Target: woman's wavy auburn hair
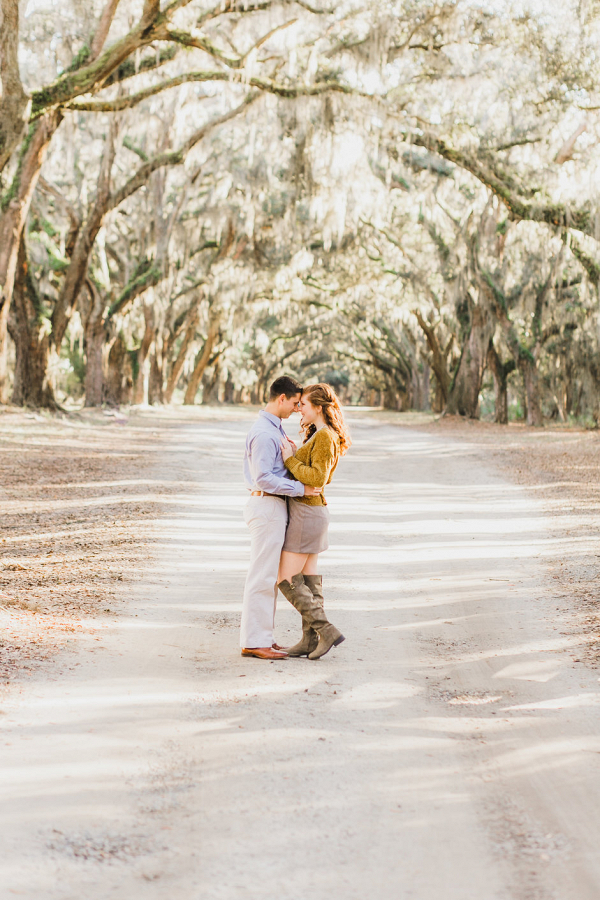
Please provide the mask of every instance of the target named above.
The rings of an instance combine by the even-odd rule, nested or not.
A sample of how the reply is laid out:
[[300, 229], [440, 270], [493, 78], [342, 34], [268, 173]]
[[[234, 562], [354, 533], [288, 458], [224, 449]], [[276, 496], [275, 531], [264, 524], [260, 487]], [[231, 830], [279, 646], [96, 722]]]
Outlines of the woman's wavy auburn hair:
[[[348, 429], [345, 423], [341, 406], [336, 393], [331, 386], [325, 383], [318, 383], [304, 387], [302, 394], [313, 406], [321, 409], [326, 424], [338, 435], [340, 443], [340, 454], [344, 456], [352, 443]], [[310, 439], [316, 431], [315, 424], [310, 424], [304, 429], [305, 435], [304, 442]]]

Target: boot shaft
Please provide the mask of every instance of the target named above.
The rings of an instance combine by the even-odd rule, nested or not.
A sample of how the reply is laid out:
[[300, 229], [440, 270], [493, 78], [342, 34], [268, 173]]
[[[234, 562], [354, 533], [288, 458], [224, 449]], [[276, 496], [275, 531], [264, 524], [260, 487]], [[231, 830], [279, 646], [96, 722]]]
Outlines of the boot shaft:
[[278, 587], [281, 592], [292, 605], [304, 616], [309, 616], [318, 605], [311, 590], [305, 582], [304, 577], [301, 573], [294, 575], [291, 582], [285, 580], [279, 583]]
[[[310, 659], [317, 659], [324, 655], [332, 646], [336, 646], [344, 640], [344, 636], [330, 623], [318, 598], [322, 598], [322, 576], [304, 576], [299, 573], [294, 575], [291, 582], [285, 580], [279, 583], [278, 588], [290, 603], [301, 613], [303, 622], [303, 637], [301, 642], [287, 652], [291, 655], [304, 655], [308, 653]], [[315, 649], [308, 650], [308, 641], [311, 631], [318, 633], [318, 644]], [[310, 644], [315, 647], [312, 639]]]
[[324, 598], [322, 584], [322, 575], [304, 575], [304, 580], [311, 591], [315, 599], [322, 605], [324, 604]]

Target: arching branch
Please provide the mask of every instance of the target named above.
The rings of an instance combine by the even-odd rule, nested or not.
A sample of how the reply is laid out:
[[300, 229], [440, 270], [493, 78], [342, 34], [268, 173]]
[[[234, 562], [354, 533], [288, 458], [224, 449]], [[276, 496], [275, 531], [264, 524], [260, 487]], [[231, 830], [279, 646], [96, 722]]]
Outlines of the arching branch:
[[[108, 101], [100, 100], [74, 101], [66, 105], [68, 109], [80, 111], [99, 112], [115, 112], [131, 108], [148, 98], [164, 91], [186, 83], [223, 81], [235, 83], [236, 79], [232, 79], [231, 74], [225, 71], [196, 71], [182, 74], [166, 80], [129, 96], [124, 96]], [[288, 98], [303, 96], [317, 96], [327, 92], [356, 93], [351, 87], [333, 82], [323, 82], [310, 85], [280, 83], [267, 78], [251, 77], [245, 83], [265, 92]]]
[[90, 61], [96, 59], [100, 53], [105, 43], [120, 0], [107, 0], [90, 46]]
[[411, 134], [411, 142], [434, 152], [472, 174], [504, 203], [513, 219], [543, 222], [551, 226], [572, 228], [596, 238], [595, 216], [589, 204], [576, 208], [569, 208], [566, 204], [539, 201], [531, 198], [534, 193], [520, 186], [516, 178], [489, 159], [483, 159], [475, 155], [453, 147], [445, 140], [432, 134], [423, 131]]
[[292, 19], [273, 28], [259, 39], [248, 51], [236, 57], [229, 56], [214, 44], [209, 37], [201, 32], [196, 33], [183, 31], [168, 27], [167, 32], [168, 39], [187, 47], [191, 47], [202, 50], [231, 69], [239, 69], [243, 68], [251, 53], [268, 41], [275, 33], [289, 27], [298, 20]]
[[141, 166], [137, 171], [120, 189], [113, 193], [109, 202], [108, 209], [113, 209], [134, 193], [147, 182], [151, 174], [158, 169], [166, 166], [181, 165], [184, 161], [187, 153], [211, 131], [220, 125], [232, 119], [238, 115], [257, 99], [259, 95], [255, 93], [245, 98], [243, 102], [223, 115], [212, 120], [193, 133], [179, 149], [157, 155]]

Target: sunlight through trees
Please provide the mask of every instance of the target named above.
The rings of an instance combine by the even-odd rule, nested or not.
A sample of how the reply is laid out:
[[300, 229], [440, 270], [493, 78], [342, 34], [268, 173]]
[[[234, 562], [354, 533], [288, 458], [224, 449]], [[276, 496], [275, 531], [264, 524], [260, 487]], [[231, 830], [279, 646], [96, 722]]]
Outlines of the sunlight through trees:
[[380, 0], [329, 2], [225, 0], [210, 7], [206, 0], [1, 0], [0, 65], [0, 402], [55, 408], [62, 404], [261, 402], [270, 379], [284, 369], [304, 381], [328, 380], [347, 402], [492, 418], [597, 422], [600, 416], [598, 139], [600, 11], [595, 3]]

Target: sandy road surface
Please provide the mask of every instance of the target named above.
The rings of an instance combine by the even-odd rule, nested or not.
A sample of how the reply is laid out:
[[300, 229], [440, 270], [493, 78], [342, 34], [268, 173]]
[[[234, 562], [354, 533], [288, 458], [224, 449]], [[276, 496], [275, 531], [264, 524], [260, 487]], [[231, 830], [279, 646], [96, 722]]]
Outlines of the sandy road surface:
[[[34, 680], [1, 718], [0, 896], [52, 900], [155, 900], [253, 900], [258, 897], [399, 900], [596, 900], [600, 895], [600, 693], [597, 673], [571, 661], [573, 638], [562, 626], [566, 612], [546, 576], [547, 561], [561, 555], [561, 540], [530, 495], [486, 469], [481, 452], [453, 439], [378, 424], [354, 423], [355, 444], [329, 494], [332, 514], [331, 549], [323, 558], [331, 617], [347, 635], [347, 642], [316, 664], [303, 659], [269, 664], [239, 657], [237, 627], [247, 550], [238, 462], [249, 417], [241, 415], [173, 427], [165, 436], [162, 473], [182, 486], [170, 518], [161, 520], [159, 549], [123, 616], [105, 623], [79, 654]], [[297, 636], [296, 613], [282, 601], [278, 613], [280, 643]]]

